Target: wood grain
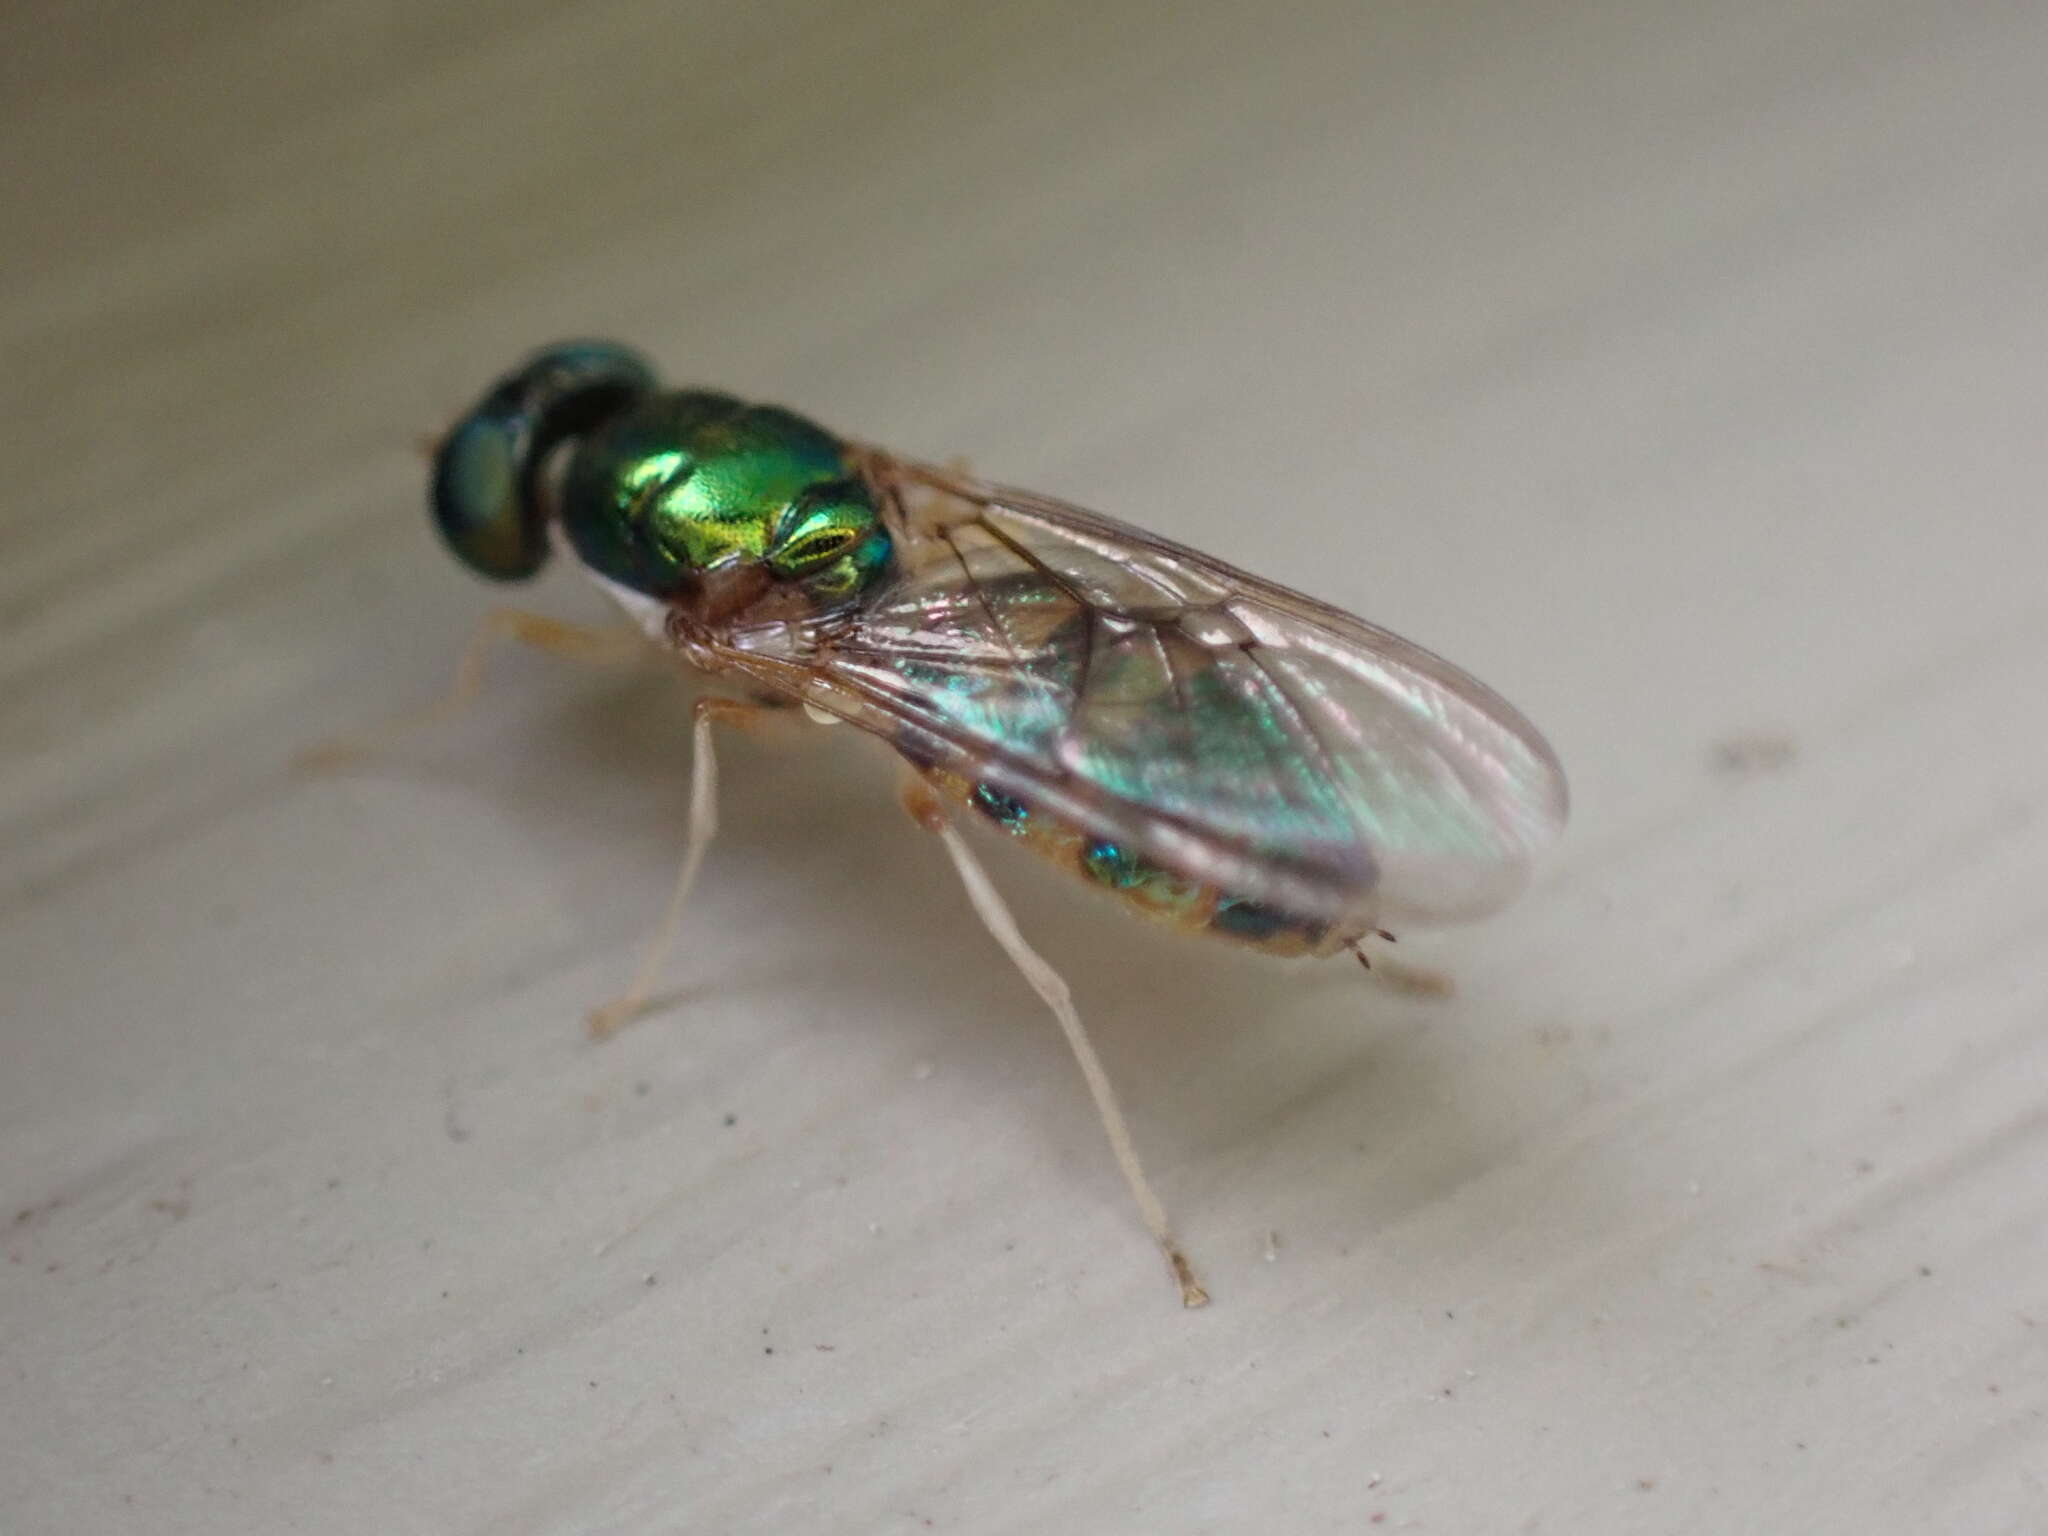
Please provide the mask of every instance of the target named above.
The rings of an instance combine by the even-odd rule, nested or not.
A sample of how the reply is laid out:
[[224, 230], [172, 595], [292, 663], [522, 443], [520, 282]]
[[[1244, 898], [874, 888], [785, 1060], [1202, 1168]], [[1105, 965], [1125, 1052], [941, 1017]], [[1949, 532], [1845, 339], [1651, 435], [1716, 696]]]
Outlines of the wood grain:
[[[0, 1524], [11, 1531], [2024, 1532], [2048, 1523], [2048, 519], [2041, 516], [2048, 371], [2047, 12], [2018, 4], [1112, 5], [231, 4], [147, 8], [16, 4], [1, 23], [0, 539]], [[1072, 981], [1216, 1304], [1182, 1315], [1136, 1225], [1058, 1034], [962, 907], [938, 848], [906, 833], [882, 762], [851, 744], [734, 744], [730, 795], [666, 1011], [597, 1048], [577, 1024], [626, 974], [680, 854], [688, 701], [672, 684], [508, 656], [476, 711], [347, 777], [294, 777], [295, 750], [430, 696], [490, 600], [432, 546], [416, 442], [529, 345], [576, 332], [633, 339], [687, 378], [790, 403], [846, 430], [1106, 508], [1359, 610], [1471, 666], [1545, 725], [1574, 776], [1576, 825], [1530, 901], [1488, 926], [1402, 945], [1460, 982], [1442, 1002], [1157, 935], [1019, 860], [997, 866], [1028, 934]], [[594, 598], [551, 576], [535, 604], [588, 618]]]

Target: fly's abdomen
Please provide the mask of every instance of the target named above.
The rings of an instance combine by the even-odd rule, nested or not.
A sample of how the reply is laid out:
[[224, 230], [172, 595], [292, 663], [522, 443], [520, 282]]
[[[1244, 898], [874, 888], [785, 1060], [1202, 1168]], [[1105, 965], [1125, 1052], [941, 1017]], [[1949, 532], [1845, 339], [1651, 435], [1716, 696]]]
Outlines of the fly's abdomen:
[[943, 771], [928, 771], [927, 778], [940, 793], [969, 807], [1035, 853], [1091, 885], [1121, 899], [1130, 910], [1187, 932], [1204, 934], [1282, 956], [1319, 956], [1343, 947], [1357, 935], [1337, 932], [1327, 923], [1299, 918], [1212, 885], [1186, 878], [1140, 858], [1122, 845], [1033, 807], [984, 783], [975, 783]]

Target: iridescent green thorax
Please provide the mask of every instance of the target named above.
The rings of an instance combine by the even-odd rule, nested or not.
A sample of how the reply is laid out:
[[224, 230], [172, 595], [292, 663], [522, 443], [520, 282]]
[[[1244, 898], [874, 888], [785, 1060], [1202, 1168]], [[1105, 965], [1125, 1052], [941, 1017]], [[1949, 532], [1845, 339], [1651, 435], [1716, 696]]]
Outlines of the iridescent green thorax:
[[648, 395], [579, 440], [562, 479], [559, 516], [578, 557], [598, 573], [652, 596], [676, 597], [705, 572], [757, 565], [778, 581], [794, 583], [822, 607], [860, 593], [891, 564], [891, 542], [868, 491], [836, 438], [794, 413], [709, 392], [683, 391]]

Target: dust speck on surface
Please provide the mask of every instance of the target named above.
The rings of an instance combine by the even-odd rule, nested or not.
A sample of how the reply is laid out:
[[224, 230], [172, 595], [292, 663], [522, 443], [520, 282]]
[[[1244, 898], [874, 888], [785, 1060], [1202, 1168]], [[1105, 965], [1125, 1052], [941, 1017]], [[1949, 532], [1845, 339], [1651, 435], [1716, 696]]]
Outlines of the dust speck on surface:
[[1796, 739], [1789, 732], [1777, 730], [1759, 730], [1727, 734], [1711, 746], [1708, 765], [1717, 773], [1731, 777], [1741, 777], [1784, 771], [1797, 760], [1798, 750]]
[[13, 1214], [12, 1225], [16, 1227], [24, 1227], [44, 1220], [64, 1205], [64, 1195], [55, 1195], [41, 1202], [20, 1208]]

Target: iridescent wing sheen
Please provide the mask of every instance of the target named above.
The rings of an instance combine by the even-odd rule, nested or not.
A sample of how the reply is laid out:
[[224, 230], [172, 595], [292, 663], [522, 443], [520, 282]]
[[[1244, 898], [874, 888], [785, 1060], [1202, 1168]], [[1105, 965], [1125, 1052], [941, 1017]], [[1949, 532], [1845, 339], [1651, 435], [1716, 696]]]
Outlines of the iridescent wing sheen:
[[1448, 922], [1477, 916], [1500, 906], [1524, 885], [1532, 855], [1560, 832], [1568, 806], [1562, 768], [1541, 735], [1501, 697], [1441, 659], [1351, 615], [1119, 522], [1051, 500], [876, 455], [870, 472], [896, 510], [906, 569], [825, 641], [817, 702], [884, 735], [916, 764], [939, 767], [1058, 817], [1174, 872], [1301, 918], [1356, 932], [1382, 922]]

